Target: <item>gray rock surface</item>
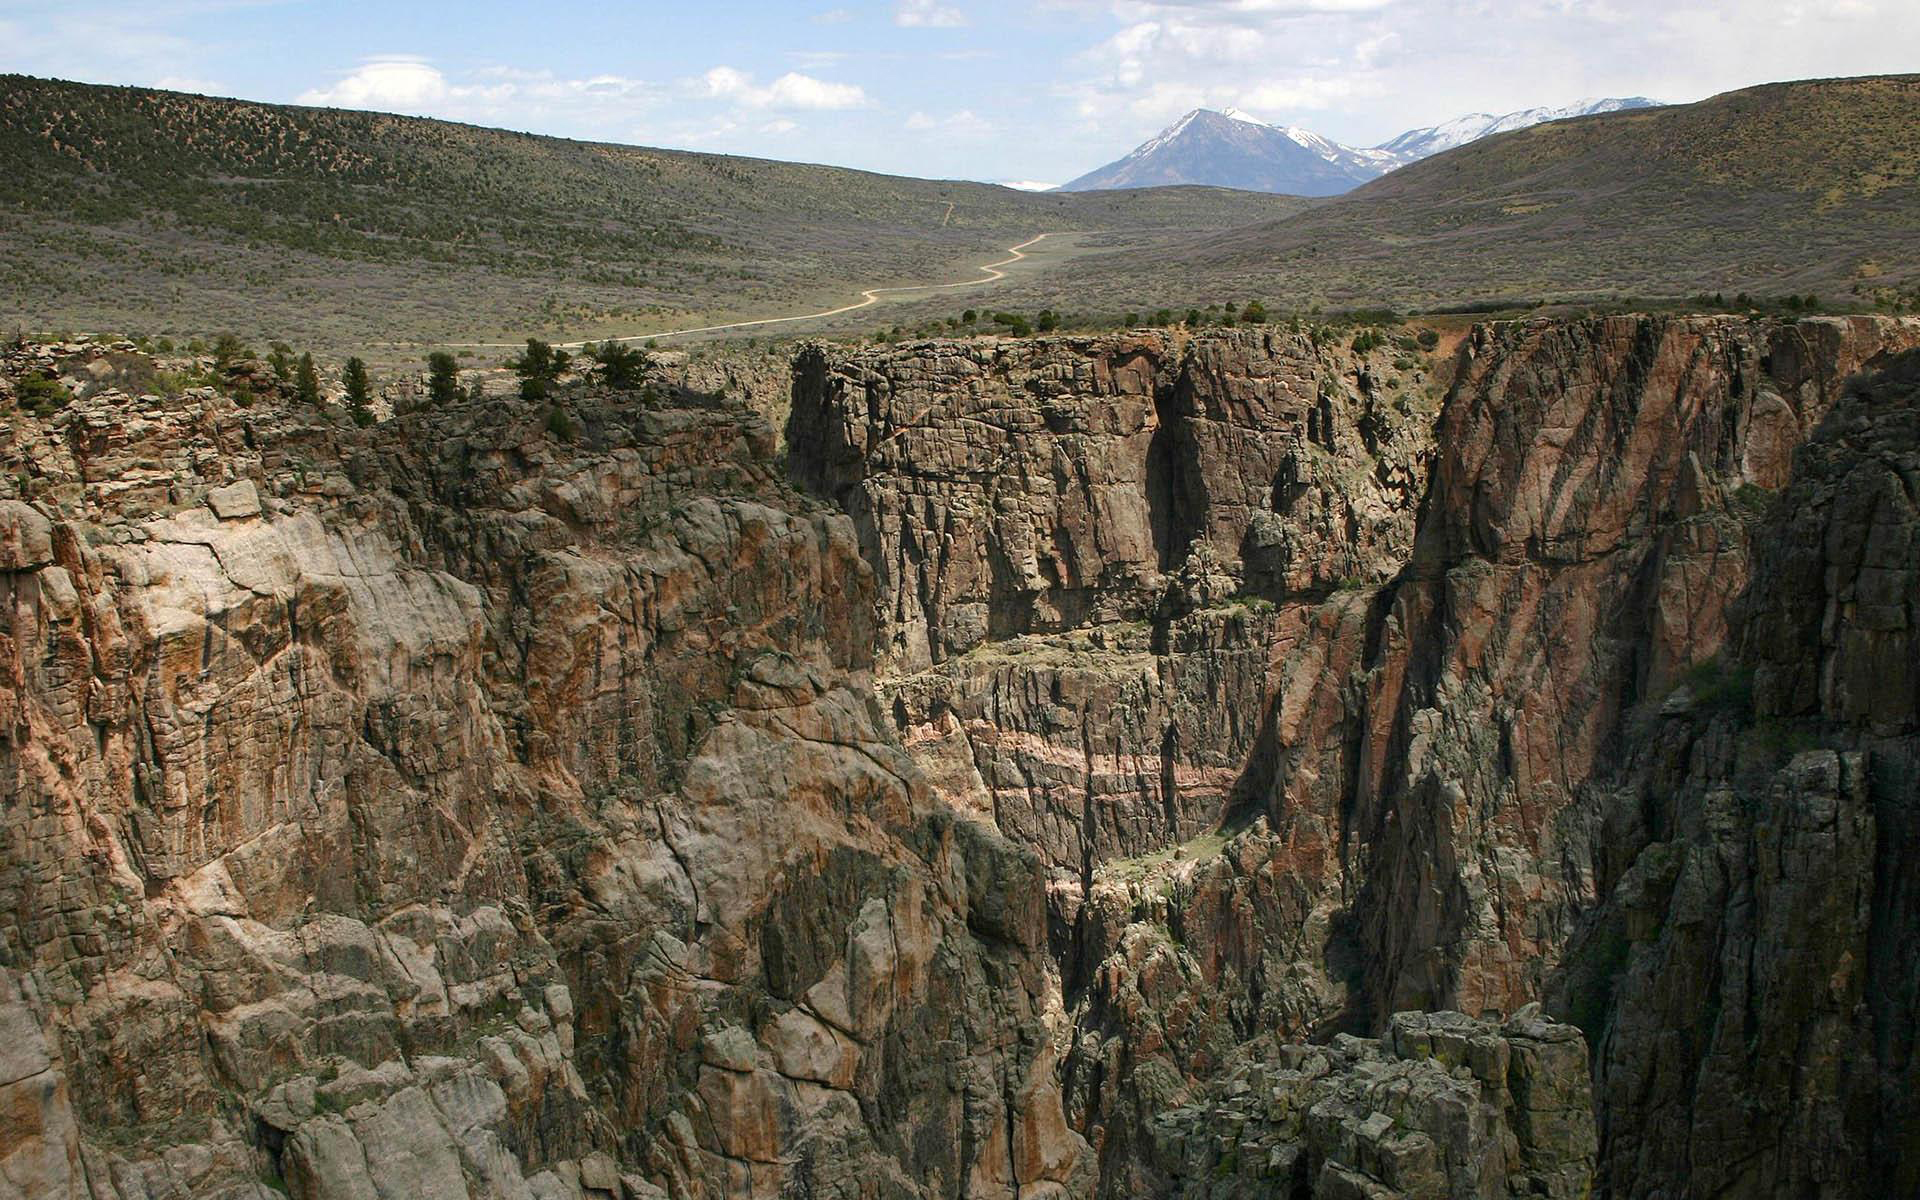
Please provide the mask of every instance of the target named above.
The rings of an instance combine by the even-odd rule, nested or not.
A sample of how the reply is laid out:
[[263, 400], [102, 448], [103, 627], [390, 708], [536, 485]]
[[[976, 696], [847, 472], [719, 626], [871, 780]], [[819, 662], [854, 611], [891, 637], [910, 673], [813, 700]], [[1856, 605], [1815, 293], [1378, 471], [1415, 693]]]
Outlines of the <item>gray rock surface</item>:
[[871, 697], [871, 583], [845, 520], [797, 496], [773, 471], [774, 431], [745, 408], [697, 396], [574, 395], [577, 438], [555, 438], [541, 408], [504, 401], [415, 413], [361, 431], [262, 397], [243, 407], [212, 388], [159, 397], [100, 388], [47, 419], [17, 417], [0, 449], [0, 792], [10, 812], [0, 864], [0, 1028], [6, 1029], [0, 1195], [128, 1200], [186, 1197], [548, 1197], [757, 1195], [1006, 1196], [1087, 1191], [1092, 1156], [1065, 1122], [1051, 1056], [1040, 886], [1030, 857], [936, 804]]
[[[0, 383], [29, 368], [75, 380], [75, 399], [45, 415], [11, 413], [0, 443], [0, 1197], [872, 1197], [1220, 1195], [1584, 1195], [1872, 1196], [1915, 1192], [1916, 833], [1917, 321], [1619, 318], [1484, 325], [1435, 350], [1325, 329], [926, 343], [800, 356], [787, 441], [742, 403], [658, 384], [651, 395], [563, 388], [564, 423], [506, 396], [350, 427], [247, 380], [155, 396], [131, 346], [90, 343], [0, 351]], [[731, 379], [775, 412], [763, 372]]]
[[[880, 683], [903, 739], [943, 797], [1032, 849], [1047, 866], [1051, 941], [1074, 1034], [1063, 1061], [1069, 1116], [1100, 1154], [1105, 1195], [1152, 1191], [1150, 1119], [1184, 1088], [1215, 1076], [1251, 1035], [1375, 1034], [1400, 1009], [1506, 1013], [1565, 989], [1569, 944], [1590, 925], [1636, 843], [1620, 833], [1619, 771], [1659, 713], [1732, 645], [1731, 611], [1754, 578], [1751, 558], [1775, 496], [1795, 480], [1796, 452], [1842, 401], [1846, 380], [1920, 343], [1920, 323], [1867, 318], [1766, 321], [1618, 317], [1481, 326], [1431, 359], [1391, 343], [1359, 356], [1340, 338], [1263, 331], [914, 345], [800, 360], [790, 441], [796, 475], [851, 516], [879, 586]], [[1907, 659], [1874, 509], [1858, 503], [1832, 532], [1799, 533], [1807, 579], [1825, 579], [1827, 547], [1860, 545], [1874, 608], [1811, 605], [1771, 643], [1804, 675], [1840, 615], [1867, 611], [1885, 653]], [[1904, 712], [1902, 673], [1854, 656], [1852, 672], [1795, 682], [1793, 695], [1843, 694], [1861, 710]], [[1582, 1024], [1599, 1042], [1612, 978], [1606, 966], [1581, 974]], [[1865, 1154], [1879, 1135], [1868, 1121], [1829, 1142]], [[1669, 1187], [1686, 1174], [1677, 1150], [1645, 1186]], [[1840, 940], [1857, 932], [1858, 913], [1832, 916]]]
[[1585, 1044], [1578, 1030], [1526, 1013], [1502, 1024], [1444, 1012], [1396, 1014], [1379, 1040], [1340, 1036], [1325, 1046], [1255, 1042], [1241, 1048], [1234, 1065], [1210, 1082], [1201, 1095], [1153, 1118], [1155, 1157], [1171, 1195], [1212, 1200], [1282, 1195], [1344, 1200], [1501, 1200], [1520, 1195], [1582, 1200], [1590, 1194], [1596, 1143]]

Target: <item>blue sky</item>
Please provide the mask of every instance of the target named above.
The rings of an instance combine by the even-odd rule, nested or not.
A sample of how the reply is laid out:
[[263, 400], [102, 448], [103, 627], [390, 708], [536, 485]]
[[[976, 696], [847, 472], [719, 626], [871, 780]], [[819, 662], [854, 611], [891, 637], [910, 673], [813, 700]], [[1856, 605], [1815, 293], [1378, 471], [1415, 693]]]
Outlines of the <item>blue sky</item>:
[[259, 99], [415, 113], [570, 136], [827, 162], [905, 174], [1056, 183], [1116, 157], [1192, 106], [1232, 107], [1360, 145], [1473, 111], [1499, 112], [1602, 95], [1646, 95], [1677, 102], [1772, 79], [1920, 70], [1920, 3], [1904, 0], [924, 0], [667, 3], [325, 3], [288, 0], [0, 0], [0, 70], [99, 82], [144, 84]]

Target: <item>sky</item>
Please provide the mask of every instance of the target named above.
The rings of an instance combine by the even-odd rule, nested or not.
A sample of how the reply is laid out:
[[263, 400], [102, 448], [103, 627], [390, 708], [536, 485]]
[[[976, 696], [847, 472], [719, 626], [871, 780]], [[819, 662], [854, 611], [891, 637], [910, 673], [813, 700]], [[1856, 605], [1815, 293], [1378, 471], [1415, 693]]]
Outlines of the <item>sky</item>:
[[267, 101], [379, 109], [573, 137], [838, 164], [905, 175], [1056, 184], [1118, 157], [1193, 107], [1229, 107], [1362, 146], [1464, 114], [1639, 94], [1674, 103], [1769, 80], [1920, 71], [1920, 3], [1915, 0], [820, 0], [690, 0], [632, 3], [349, 0], [0, 0], [0, 71], [105, 83], [138, 84]]

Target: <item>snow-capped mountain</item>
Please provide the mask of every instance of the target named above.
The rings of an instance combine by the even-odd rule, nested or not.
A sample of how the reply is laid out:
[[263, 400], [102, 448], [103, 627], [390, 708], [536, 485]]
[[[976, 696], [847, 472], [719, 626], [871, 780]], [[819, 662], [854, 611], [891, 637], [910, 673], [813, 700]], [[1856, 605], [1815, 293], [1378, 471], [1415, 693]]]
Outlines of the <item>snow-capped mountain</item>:
[[1555, 107], [1538, 107], [1501, 115], [1482, 113], [1470, 114], [1439, 125], [1406, 131], [1377, 148], [1399, 159], [1401, 165], [1495, 134], [1506, 132], [1549, 121], [1655, 106], [1659, 103], [1643, 97], [1584, 99], [1574, 104]]
[[1307, 132], [1282, 129], [1233, 111], [1198, 110], [1191, 112], [1122, 159], [1065, 184], [1062, 190], [1075, 191], [1185, 184], [1200, 184], [1313, 196], [1334, 195], [1348, 190], [1387, 169], [1366, 157], [1372, 152], [1344, 147]]
[[1407, 163], [1489, 136], [1552, 120], [1651, 106], [1658, 102], [1638, 97], [1588, 100], [1565, 106], [1533, 108], [1503, 115], [1475, 113], [1439, 125], [1410, 130], [1376, 147], [1349, 147], [1300, 127], [1271, 125], [1233, 110], [1195, 109], [1125, 157], [1063, 185], [1062, 190], [1076, 191], [1183, 184], [1199, 184], [1310, 196], [1336, 195]]

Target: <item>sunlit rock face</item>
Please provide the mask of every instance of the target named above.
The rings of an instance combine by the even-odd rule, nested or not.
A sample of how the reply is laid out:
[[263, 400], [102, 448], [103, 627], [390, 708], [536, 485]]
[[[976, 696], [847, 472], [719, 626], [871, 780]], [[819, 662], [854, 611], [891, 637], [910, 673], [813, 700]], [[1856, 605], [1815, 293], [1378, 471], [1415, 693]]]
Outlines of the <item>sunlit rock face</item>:
[[[808, 349], [795, 360], [784, 439], [764, 371], [719, 397], [672, 384], [628, 395], [570, 382], [554, 407], [497, 398], [393, 416], [365, 429], [301, 406], [243, 363], [213, 387], [164, 388], [128, 345], [19, 346], [0, 355], [0, 828], [0, 1197], [1110, 1197], [1138, 1195], [1903, 1194], [1914, 1190], [1914, 912], [1916, 367], [1916, 321], [1611, 318], [1485, 325], [1440, 345], [1278, 328]], [[64, 408], [27, 401], [29, 372], [66, 380]]]
[[1043, 888], [1030, 856], [936, 804], [870, 692], [873, 586], [846, 519], [803, 499], [777, 477], [772, 429], [745, 409], [699, 397], [574, 396], [574, 439], [557, 437], [544, 410], [499, 401], [397, 418], [361, 432], [265, 396], [245, 408], [209, 391], [164, 400], [106, 391], [13, 427], [6, 452], [16, 497], [0, 502], [5, 797], [7, 1124], [0, 1132], [0, 1194], [26, 1196], [400, 1196], [1010, 1195], [1045, 1183], [1086, 1192], [1092, 1156], [1066, 1124], [1049, 1048]]

